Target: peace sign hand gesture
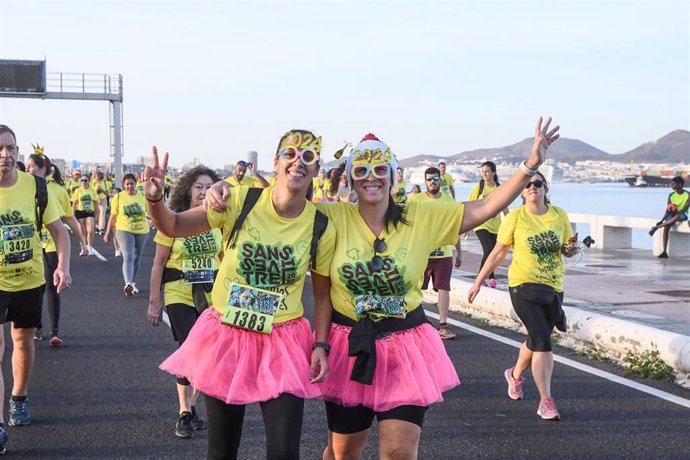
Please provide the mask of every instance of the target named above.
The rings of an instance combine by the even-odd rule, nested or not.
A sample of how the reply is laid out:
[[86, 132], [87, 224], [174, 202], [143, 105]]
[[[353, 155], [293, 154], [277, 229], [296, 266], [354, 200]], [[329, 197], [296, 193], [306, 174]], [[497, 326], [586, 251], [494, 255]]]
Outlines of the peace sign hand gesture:
[[154, 202], [162, 199], [164, 188], [164, 182], [169, 156], [167, 152], [163, 155], [163, 161], [159, 164], [158, 152], [156, 146], [153, 146], [152, 150], [153, 158], [153, 167], [146, 167], [144, 171], [144, 193], [147, 200]]

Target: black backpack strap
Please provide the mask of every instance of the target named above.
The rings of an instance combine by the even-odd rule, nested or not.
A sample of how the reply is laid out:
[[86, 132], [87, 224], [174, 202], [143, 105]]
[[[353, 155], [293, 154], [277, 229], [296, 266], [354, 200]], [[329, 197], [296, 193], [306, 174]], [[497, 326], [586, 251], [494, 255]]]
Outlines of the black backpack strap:
[[35, 194], [36, 216], [36, 220], [35, 220], [37, 232], [41, 232], [43, 227], [43, 217], [48, 201], [48, 194], [46, 181], [42, 178], [37, 176], [33, 176], [35, 181]]
[[325, 231], [328, 225], [328, 218], [325, 214], [318, 210], [316, 210], [314, 218], [313, 233], [311, 242], [310, 255], [310, 265], [312, 269], [317, 269], [316, 259], [317, 253], [318, 243], [321, 237]]
[[247, 216], [258, 200], [264, 188], [252, 187], [248, 191], [241, 210], [236, 220], [233, 228], [228, 238], [226, 249], [235, 246], [235, 239], [237, 233], [242, 226]]
[[478, 200], [482, 198], [481, 196], [485, 185], [483, 178], [479, 183], [479, 188], [477, 198]]

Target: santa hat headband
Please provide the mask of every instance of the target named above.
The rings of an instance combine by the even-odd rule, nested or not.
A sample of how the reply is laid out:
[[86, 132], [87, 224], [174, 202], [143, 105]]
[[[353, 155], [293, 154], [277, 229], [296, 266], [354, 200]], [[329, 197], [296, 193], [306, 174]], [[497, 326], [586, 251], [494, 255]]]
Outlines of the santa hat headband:
[[398, 161], [388, 145], [379, 140], [375, 135], [369, 133], [363, 137], [360, 143], [353, 148], [350, 152], [347, 160], [345, 172], [350, 187], [354, 186], [352, 181], [351, 172], [353, 165], [364, 164], [370, 164], [374, 165], [381, 164], [386, 164], [390, 165], [391, 182], [393, 189], [397, 182], [397, 175], [395, 172], [398, 166]]

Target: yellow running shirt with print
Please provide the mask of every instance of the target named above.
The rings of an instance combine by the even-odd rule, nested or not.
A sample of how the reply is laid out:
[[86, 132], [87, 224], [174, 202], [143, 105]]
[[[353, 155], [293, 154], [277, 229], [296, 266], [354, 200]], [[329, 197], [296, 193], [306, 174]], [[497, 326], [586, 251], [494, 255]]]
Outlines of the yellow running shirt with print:
[[256, 179], [249, 176], [245, 175], [240, 183], [235, 176], [231, 176], [224, 179], [229, 184], [234, 187], [241, 186], [239, 185], [250, 187], [263, 187], [262, 183]]
[[[227, 248], [227, 241], [248, 191], [247, 187], [240, 186], [231, 189], [227, 210], [223, 214], [210, 210], [207, 215], [210, 227], [222, 229], [224, 237], [224, 256], [212, 293], [213, 307], [223, 315], [227, 303], [229, 285], [234, 282], [267, 290], [282, 294], [282, 300], [274, 319], [274, 324], [304, 316], [301, 299], [305, 278], [309, 263], [315, 211], [314, 205], [305, 199], [305, 208], [298, 217], [288, 219], [278, 215], [272, 201], [273, 187], [265, 189], [237, 233], [234, 248]], [[335, 245], [335, 232], [331, 221], [319, 241], [316, 260], [317, 268], [314, 272], [327, 277]]]
[[[54, 199], [58, 203], [60, 210], [60, 216], [67, 218], [73, 217], [74, 215], [71, 202], [65, 189], [54, 181], [50, 180], [47, 185], [50, 199]], [[47, 252], [57, 252], [56, 246], [51, 234], [44, 226], [44, 227], [41, 233], [42, 247]]]
[[561, 251], [562, 246], [573, 234], [567, 214], [560, 208], [549, 205], [547, 213], [540, 215], [534, 215], [524, 205], [507, 215], [501, 226], [497, 238], [497, 242], [506, 246], [513, 245], [513, 256], [508, 272], [509, 287], [514, 287], [524, 283], [537, 283], [549, 285], [559, 292], [563, 292], [564, 284], [565, 265]]
[[[0, 291], [15, 292], [35, 288], [45, 284], [43, 257], [40, 235], [36, 228], [35, 179], [29, 174], [17, 170], [18, 178], [14, 185], [4, 188], [0, 188], [0, 202], [2, 206], [0, 210]], [[49, 196], [47, 205], [42, 217], [42, 221], [44, 226], [56, 221], [60, 218], [59, 204]]]
[[[456, 202], [448, 193], [441, 193], [441, 197], [435, 198], [430, 197], [425, 191], [411, 196], [408, 200], [408, 203], [417, 202], [441, 202], [445, 201]], [[429, 255], [429, 259], [434, 259], [452, 257], [452, 249], [453, 245], [445, 245], [434, 249]]]
[[379, 273], [373, 270], [371, 264], [374, 253], [375, 236], [359, 214], [359, 206], [346, 203], [316, 203], [317, 208], [326, 214], [335, 226], [337, 241], [330, 272], [331, 282], [331, 299], [335, 310], [355, 320], [360, 319], [355, 312], [358, 296], [373, 296], [381, 299], [400, 301], [407, 312], [417, 308], [422, 302], [421, 287], [430, 252], [436, 247], [457, 243], [464, 213], [464, 205], [459, 201], [412, 202], [406, 205], [407, 212], [405, 218], [410, 224], [398, 223], [397, 228], [390, 224], [378, 236], [385, 241], [387, 248], [381, 253], [376, 253], [385, 260], [383, 268]]
[[[495, 216], [484, 223], [474, 228], [474, 232], [475, 231], [483, 229], [493, 234], [497, 234], [501, 223], [501, 212]], [[489, 195], [493, 191], [499, 186], [496, 185], [490, 186], [485, 184], [480, 197], [479, 193], [479, 189], [480, 185], [476, 184], [472, 189], [468, 198], [468, 201], [473, 201], [482, 199]]]
[[116, 216], [115, 226], [117, 230], [125, 231], [135, 234], [145, 234], [149, 232], [149, 227], [145, 213], [146, 207], [145, 198], [143, 192], [136, 191], [135, 195], [129, 195], [125, 190], [115, 195], [111, 200], [111, 213]]
[[71, 198], [72, 202], [76, 202], [76, 210], [80, 211], [91, 212], [95, 211], [95, 203], [98, 199], [96, 192], [91, 188], [85, 189], [81, 187], [74, 191]]
[[448, 173], [441, 175], [441, 181], [440, 188], [441, 186], [441, 191], [445, 193], [451, 194], [451, 188], [453, 188], [454, 183], [454, 179], [452, 175]]
[[[165, 267], [183, 271], [183, 261], [197, 258], [209, 258], [213, 260], [213, 266], [217, 268], [221, 265], [219, 256], [222, 246], [222, 234], [220, 229], [212, 229], [195, 235], [179, 238], [170, 238], [159, 230], [154, 238], [155, 242], [170, 249], [170, 254]], [[192, 284], [186, 283], [183, 278], [163, 284], [163, 288], [165, 305], [176, 304], [183, 304], [194, 307], [192, 291]], [[208, 292], [206, 296], [209, 304], [211, 303], [211, 296]]]

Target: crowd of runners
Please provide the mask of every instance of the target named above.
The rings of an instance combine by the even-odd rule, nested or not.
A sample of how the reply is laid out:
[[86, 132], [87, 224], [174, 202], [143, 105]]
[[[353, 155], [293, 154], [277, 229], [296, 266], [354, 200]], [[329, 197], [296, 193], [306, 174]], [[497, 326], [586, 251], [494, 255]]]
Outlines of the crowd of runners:
[[[194, 167], [173, 181], [167, 171], [168, 153], [160, 157], [154, 146], [152, 164], [139, 177], [127, 173], [120, 185], [99, 171], [87, 175], [74, 168], [66, 180], [38, 144], [24, 166], [18, 164], [17, 135], [7, 126], [0, 124], [0, 317], [11, 324], [14, 381], [9, 400], [8, 426], [28, 425], [31, 421], [28, 394], [36, 340], [44, 339], [42, 305], [47, 303], [50, 346], [61, 346], [65, 338], [59, 331], [60, 293], [70, 287], [70, 232], [83, 257], [103, 257], [92, 247], [96, 235], [113, 244], [114, 255], [122, 258], [123, 296], [135, 296], [142, 253], [152, 230], [156, 247], [150, 279], [147, 318], [151, 325], [159, 326], [165, 308], [178, 349], [159, 366], [176, 378], [179, 409], [173, 433], [180, 438], [192, 438], [196, 430], [208, 429], [208, 458], [237, 458], [246, 404], [260, 403], [266, 429], [266, 458], [298, 458], [305, 398], [323, 399], [329, 427], [323, 459], [361, 458], [374, 417], [378, 420], [380, 458], [416, 458], [425, 412], [461, 381], [441, 341], [457, 337], [447, 324], [451, 271], [462, 264], [460, 237], [473, 229], [483, 242], [484, 258], [468, 301], [473, 301], [482, 286], [496, 287], [493, 272], [512, 245], [515, 255], [507, 277], [513, 303], [529, 334], [514, 367], [505, 371], [510, 398], [522, 399], [522, 376], [531, 365], [540, 396], [537, 414], [548, 421], [561, 418], [549, 389], [553, 363], [550, 334], [554, 327], [563, 327], [563, 256], [571, 257], [578, 249], [565, 211], [549, 204], [547, 182], [538, 170], [559, 130], [539, 117], [531, 150], [514, 175], [499, 184], [493, 163], [482, 164], [482, 179], [465, 203], [455, 200], [452, 178], [442, 163], [425, 171], [424, 186], [410, 193], [391, 147], [370, 133], [348, 151], [335, 152], [341, 164], [322, 170], [321, 138], [307, 130], [290, 130], [280, 138], [273, 160], [273, 175], [265, 179], [251, 163], [240, 161], [226, 180], [205, 166]], [[421, 307], [423, 291], [431, 282], [438, 295], [440, 323], [433, 327]], [[312, 323], [305, 318], [301, 298], [307, 272], [312, 279], [315, 308]], [[4, 398], [0, 398], [0, 453], [4, 453], [9, 439], [4, 418]], [[521, 194], [526, 205], [498, 217]], [[206, 421], [196, 410], [200, 394], [204, 395]]]

